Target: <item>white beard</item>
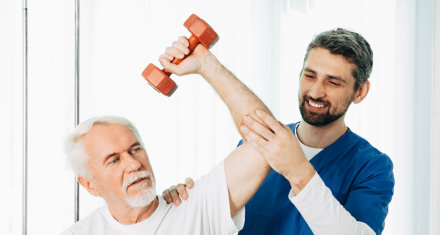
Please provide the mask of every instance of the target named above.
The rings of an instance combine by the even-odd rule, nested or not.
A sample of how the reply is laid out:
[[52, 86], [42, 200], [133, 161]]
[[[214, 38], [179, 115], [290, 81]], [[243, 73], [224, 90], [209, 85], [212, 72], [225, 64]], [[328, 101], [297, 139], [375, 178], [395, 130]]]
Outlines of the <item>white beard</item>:
[[126, 193], [124, 197], [129, 206], [133, 208], [144, 207], [150, 204], [156, 197], [156, 190], [154, 181], [153, 180], [153, 184], [151, 187], [144, 189], [138, 193], [134, 196], [129, 197]]
[[[156, 189], [155, 180], [150, 172], [146, 171], [142, 171], [136, 173], [124, 182], [123, 193], [124, 191], [124, 198], [127, 203], [130, 207], [135, 208], [144, 207], [150, 204], [156, 197]], [[139, 192], [135, 193], [137, 194], [133, 196], [128, 196], [127, 193], [127, 187], [133, 182], [144, 177], [150, 177], [152, 183], [151, 187], [147, 187], [146, 183], [141, 185], [136, 188]]]

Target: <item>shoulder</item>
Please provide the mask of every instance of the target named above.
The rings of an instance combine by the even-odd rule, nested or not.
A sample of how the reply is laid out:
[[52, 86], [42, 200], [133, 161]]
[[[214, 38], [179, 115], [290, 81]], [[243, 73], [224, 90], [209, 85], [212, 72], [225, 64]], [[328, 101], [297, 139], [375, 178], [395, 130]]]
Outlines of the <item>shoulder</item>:
[[357, 178], [360, 180], [380, 180], [389, 182], [390, 186], [394, 185], [393, 164], [391, 158], [386, 154], [382, 152], [375, 147], [371, 145], [368, 141], [354, 133], [351, 133], [351, 138], [353, 138], [356, 142], [351, 149], [352, 153], [351, 155], [355, 160], [357, 162], [357, 166], [360, 170]]
[[207, 191], [222, 187], [222, 186], [226, 186], [225, 172], [224, 167], [224, 161], [221, 162], [214, 167], [213, 167], [210, 172], [198, 179], [194, 184], [194, 188], [190, 190], [190, 193], [195, 194], [206, 193]]
[[355, 151], [355, 156], [357, 156], [367, 162], [374, 163], [380, 163], [385, 167], [389, 168], [393, 168], [393, 164], [389, 156], [386, 154], [382, 152], [372, 145], [365, 139], [361, 137], [355, 133], [351, 132], [350, 134], [350, 138], [356, 141], [356, 143], [353, 149], [354, 153]]

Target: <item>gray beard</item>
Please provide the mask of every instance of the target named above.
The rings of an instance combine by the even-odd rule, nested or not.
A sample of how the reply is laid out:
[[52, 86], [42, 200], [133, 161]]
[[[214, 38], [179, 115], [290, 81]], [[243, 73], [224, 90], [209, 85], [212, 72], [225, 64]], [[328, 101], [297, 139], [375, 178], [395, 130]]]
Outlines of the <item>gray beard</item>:
[[156, 182], [152, 181], [152, 186], [148, 188], [143, 189], [134, 196], [129, 196], [125, 194], [124, 196], [125, 200], [130, 207], [135, 208], [144, 207], [148, 205], [157, 197], [156, 192], [155, 183]]

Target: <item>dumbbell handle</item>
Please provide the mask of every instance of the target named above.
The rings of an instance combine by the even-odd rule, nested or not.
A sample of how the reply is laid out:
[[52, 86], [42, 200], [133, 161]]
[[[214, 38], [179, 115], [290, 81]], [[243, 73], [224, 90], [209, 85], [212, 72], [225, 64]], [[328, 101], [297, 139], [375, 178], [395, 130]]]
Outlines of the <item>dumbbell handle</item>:
[[[189, 39], [188, 38], [189, 44], [189, 54], [184, 56], [182, 59], [175, 58], [170, 62], [177, 65], [181, 63], [187, 56], [191, 55], [191, 54], [199, 43], [200, 42], [198, 38], [197, 38], [193, 33]], [[165, 69], [162, 69], [163, 72], [168, 76], [169, 76], [171, 75], [172, 74]]]

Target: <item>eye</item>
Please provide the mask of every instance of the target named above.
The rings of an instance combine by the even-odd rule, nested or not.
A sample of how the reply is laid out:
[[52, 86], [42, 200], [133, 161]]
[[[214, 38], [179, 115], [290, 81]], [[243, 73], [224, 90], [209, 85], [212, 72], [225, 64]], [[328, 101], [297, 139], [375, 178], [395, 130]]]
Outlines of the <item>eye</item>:
[[113, 158], [109, 163], [111, 166], [111, 164], [115, 164], [119, 162], [119, 158], [117, 157]]
[[335, 86], [339, 86], [340, 84], [337, 82], [331, 80], [329, 81], [331, 85]]
[[310, 78], [314, 78], [314, 76], [309, 74], [305, 74], [305, 77]]
[[131, 153], [134, 154], [139, 152], [143, 149], [139, 146], [136, 147], [131, 150]]

